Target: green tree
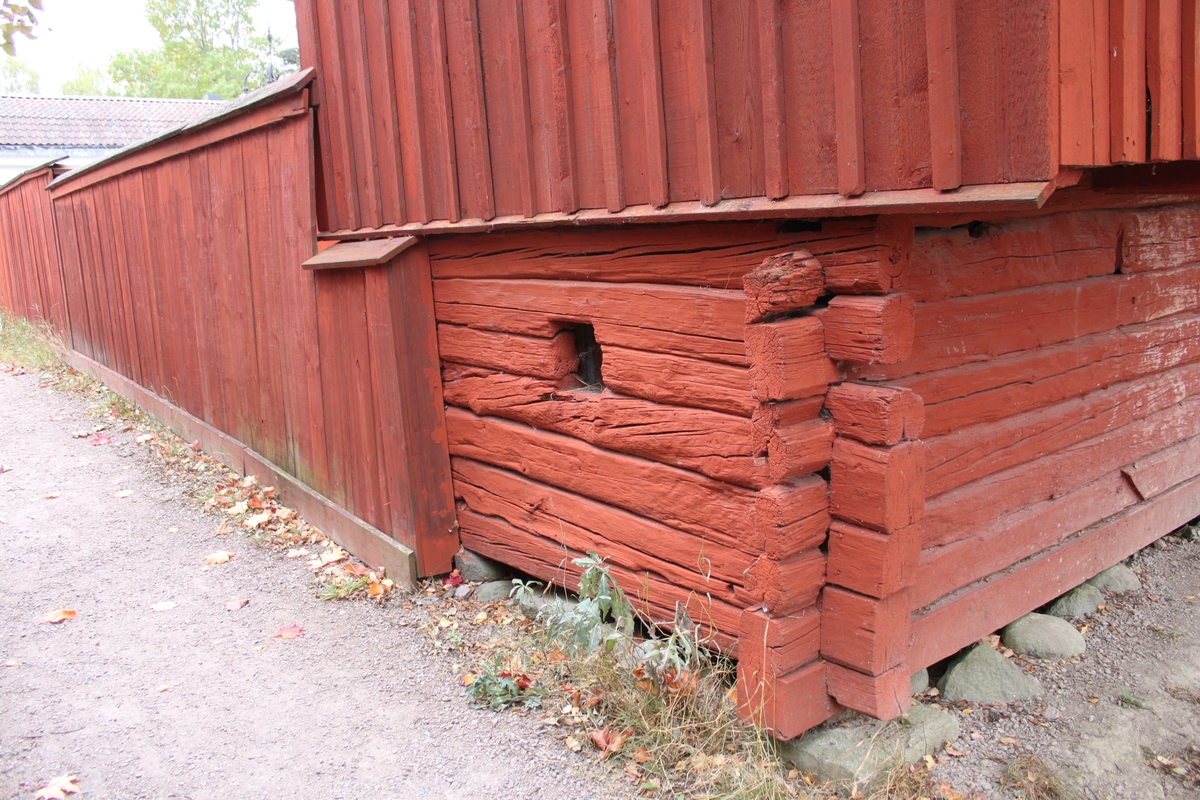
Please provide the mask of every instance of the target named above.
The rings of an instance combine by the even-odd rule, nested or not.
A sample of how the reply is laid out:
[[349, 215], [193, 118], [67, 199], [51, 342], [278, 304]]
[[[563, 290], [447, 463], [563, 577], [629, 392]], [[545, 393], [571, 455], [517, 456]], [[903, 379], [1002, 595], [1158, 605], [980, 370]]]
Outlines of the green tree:
[[0, 0], [0, 48], [11, 57], [15, 55], [14, 37], [19, 33], [30, 39], [34, 38], [33, 30], [37, 23], [34, 11], [42, 11], [42, 0], [29, 0], [25, 3], [13, 2], [13, 0]]
[[61, 84], [61, 91], [63, 95], [86, 96], [112, 95], [116, 94], [109, 81], [107, 73], [99, 68], [79, 63], [74, 77]]
[[40, 89], [38, 73], [22, 61], [8, 56], [3, 56], [3, 63], [0, 67], [0, 94], [38, 94]]
[[155, 50], [122, 52], [113, 57], [108, 70], [114, 87], [119, 92], [132, 96], [184, 98], [200, 98], [210, 93], [228, 99], [261, 85], [266, 81], [267, 49], [265, 38], [253, 36], [250, 13], [259, 0], [147, 0], [147, 19], [159, 34], [163, 46]]

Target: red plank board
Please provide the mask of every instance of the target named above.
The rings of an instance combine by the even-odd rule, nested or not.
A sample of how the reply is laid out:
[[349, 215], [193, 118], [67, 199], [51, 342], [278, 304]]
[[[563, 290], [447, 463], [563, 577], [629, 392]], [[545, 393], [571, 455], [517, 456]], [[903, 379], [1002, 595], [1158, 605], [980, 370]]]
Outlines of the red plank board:
[[385, 264], [409, 247], [417, 243], [417, 237], [405, 236], [393, 238], [339, 242], [303, 262], [302, 266], [306, 269], [321, 269], [371, 267]]

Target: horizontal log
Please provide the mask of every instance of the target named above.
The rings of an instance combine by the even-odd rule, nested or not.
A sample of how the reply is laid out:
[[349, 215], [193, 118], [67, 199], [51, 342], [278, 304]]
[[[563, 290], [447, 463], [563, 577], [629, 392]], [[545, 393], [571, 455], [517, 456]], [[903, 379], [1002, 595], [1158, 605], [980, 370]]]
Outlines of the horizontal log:
[[[462, 547], [516, 568], [542, 581], [574, 591], [578, 589], [581, 569], [572, 562], [587, 553], [565, 549], [555, 541], [538, 537], [510, 525], [501, 519], [483, 516], [464, 508], [459, 514]], [[640, 613], [655, 624], [667, 626], [674, 620], [676, 603], [682, 604], [699, 628], [702, 639], [714, 634], [717, 646], [728, 652], [735, 644], [742, 609], [711, 597], [686, 590], [647, 573], [634, 573], [614, 563], [609, 569]]]
[[821, 321], [815, 317], [797, 317], [777, 322], [756, 324], [745, 327], [746, 349], [751, 361], [750, 373], [753, 397], [763, 402], [794, 399], [824, 394], [829, 383], [836, 380], [837, 373], [825, 350], [825, 341]]
[[753, 453], [766, 455], [771, 438], [777, 430], [801, 423], [818, 420], [825, 400], [820, 395], [791, 401], [762, 403], [757, 406], [751, 417], [752, 426], [751, 431]]
[[607, 389], [602, 392], [560, 390], [554, 382], [450, 365], [444, 372], [443, 390], [446, 403], [471, 409], [475, 414], [497, 416], [574, 437], [607, 450], [626, 453], [697, 472], [721, 481], [752, 488], [762, 488], [773, 483], [765, 456], [758, 457], [752, 445], [751, 423], [742, 417], [707, 410], [663, 404], [621, 395]]
[[1148, 416], [1024, 464], [1018, 465], [942, 494], [927, 502], [922, 526], [925, 548], [949, 543], [984, 528], [993, 521], [1048, 497], [1063, 496], [1101, 476], [1200, 433], [1200, 397], [1193, 396]]
[[882, 720], [894, 719], [907, 712], [912, 703], [912, 681], [910, 671], [906, 665], [902, 664], [877, 676], [870, 676], [831, 662], [827, 667], [827, 681], [828, 691], [840, 705]]
[[826, 692], [826, 662], [816, 661], [783, 676], [771, 677], [756, 673], [750, 666], [739, 663], [737, 684], [739, 716], [765, 729], [778, 739], [790, 740], [834, 716], [842, 710]]
[[757, 406], [750, 390], [750, 371], [744, 368], [659, 353], [615, 347], [604, 347], [602, 372], [604, 384], [623, 394], [664, 403], [725, 412], [749, 418]]
[[869, 444], [890, 446], [905, 440], [920, 439], [924, 422], [924, 407], [921, 398], [910, 390], [848, 382], [831, 387], [825, 399], [825, 406], [832, 416], [837, 434]]
[[911, 220], [905, 217], [889, 215], [878, 219], [876, 234], [876, 244], [858, 249], [826, 254], [811, 250], [820, 257], [825, 272], [827, 290], [837, 294], [887, 294], [905, 283], [913, 249], [914, 229]]
[[775, 430], [769, 441], [768, 455], [771, 477], [776, 482], [789, 478], [819, 471], [829, 465], [833, 453], [834, 432], [833, 425], [823, 418], [799, 423]]
[[812, 549], [794, 554], [780, 561], [762, 556], [746, 571], [746, 588], [754, 597], [759, 598], [769, 613], [776, 616], [787, 616], [814, 604], [825, 581], [825, 555], [818, 550]]
[[1140, 497], [1117, 469], [1067, 494], [1048, 497], [980, 527], [962, 529], [953, 542], [923, 550], [912, 589], [914, 608], [923, 607], [964, 586], [993, 574], [1060, 542], [1091, 525], [1138, 503]]
[[1191, 520], [1200, 506], [1200, 477], [1184, 483], [1148, 502], [1139, 504], [1036, 556], [982, 582], [976, 583], [941, 600], [934, 606], [914, 614], [911, 621], [912, 643], [908, 663], [909, 669], [919, 669], [934, 663], [1050, 601]]
[[908, 652], [911, 607], [907, 589], [878, 599], [830, 586], [824, 590], [822, 598], [822, 657], [851, 669], [874, 676], [879, 675], [904, 663]]
[[920, 304], [957, 297], [1003, 292], [1112, 274], [1116, 269], [1119, 231], [1126, 216], [1125, 212], [1094, 211], [1057, 214], [981, 225], [923, 229], [916, 232], [910, 264], [903, 287]]
[[563, 321], [589, 324], [604, 323], [738, 341], [743, 339], [745, 296], [741, 290], [710, 289], [652, 284], [616, 284], [555, 280], [442, 279], [434, 281], [434, 297], [437, 304], [465, 304], [545, 313]]
[[974, 364], [905, 379], [898, 382], [923, 397], [926, 417], [923, 434], [927, 439], [986, 422], [993, 422], [1020, 413], [1086, 394], [1096, 389], [1200, 360], [1200, 314], [1186, 313], [1153, 322], [1128, 326], [1049, 347]]
[[502, 518], [510, 525], [581, 552], [595, 551], [634, 572], [647, 572], [658, 575], [673, 584], [733, 602], [734, 592], [730, 584], [742, 585], [754, 559], [748, 554], [581, 496], [529, 480], [517, 474], [465, 459], [453, 458], [452, 465], [456, 496], [465, 501], [469, 509], [481, 515]]
[[824, 328], [825, 348], [830, 357], [836, 360], [875, 364], [896, 364], [908, 358], [912, 351], [914, 336], [914, 303], [906, 294], [890, 294], [881, 296], [839, 296], [832, 298], [821, 317]]
[[[1116, 274], [1073, 282], [980, 296], [917, 304], [915, 311], [916, 333], [911, 357], [900, 365], [852, 365], [846, 369], [849, 378], [871, 380], [889, 380], [920, 372], [930, 372], [1069, 341], [1122, 326], [1146, 322], [1193, 310], [1200, 305], [1200, 264], [1168, 270], [1130, 274]], [[930, 403], [929, 397], [917, 390]]]
[[830, 511], [835, 517], [884, 532], [897, 531], [920, 520], [924, 510], [924, 449], [921, 442], [903, 442], [893, 447], [885, 448], [866, 445], [851, 439], [839, 437], [835, 440], [830, 483]]
[[974, 426], [953, 434], [926, 440], [927, 464], [927, 497], [933, 497], [1002, 470], [1042, 458], [1091, 438], [1161, 411], [1200, 393], [1200, 364], [1191, 364], [1098, 390], [1084, 396], [992, 424]]
[[1168, 269], [1200, 261], [1200, 209], [1193, 205], [1134, 211], [1123, 228], [1120, 242], [1119, 267], [1122, 272], [1129, 273]]
[[773, 226], [759, 224], [675, 225], [623, 229], [616, 236], [613, 229], [579, 231], [563, 227], [498, 235], [433, 237], [430, 241], [430, 259], [434, 278], [564, 279], [605, 282], [682, 284], [740, 289], [742, 276], [758, 267], [766, 256], [802, 248], [816, 255], [856, 251], [877, 245], [876, 222], [871, 219], [822, 220], [820, 231], [781, 233]]
[[[749, 365], [743, 342], [612, 323], [592, 322], [596, 339], [603, 346], [617, 346], [676, 355], [744, 367]], [[435, 304], [435, 313], [439, 322], [467, 326], [471, 328], [546, 337], [551, 337], [560, 331], [570, 328], [572, 324], [548, 313], [510, 309], [456, 302]]]
[[910, 586], [915, 579], [921, 552], [922, 539], [919, 523], [889, 534], [881, 533], [838, 520], [833, 522], [829, 531], [828, 562], [827, 574], [829, 583], [872, 597], [882, 598]]
[[816, 608], [808, 608], [792, 616], [780, 617], [771, 617], [762, 611], [749, 609], [743, 611], [739, 633], [738, 656], [739, 662], [756, 673], [773, 677], [781, 676], [813, 661], [819, 657], [820, 637], [820, 615]]
[[749, 324], [758, 322], [812, 305], [824, 292], [824, 273], [821, 263], [808, 251], [801, 250], [772, 256], [765, 259], [759, 267], [746, 274], [743, 279], [743, 287], [746, 297], [745, 323]]
[[494, 369], [502, 372], [547, 379], [557, 379], [565, 377], [579, 369], [573, 336], [567, 331], [560, 332], [551, 339], [479, 330], [456, 325], [439, 324], [437, 330], [439, 355], [444, 361]]
[[755, 521], [756, 498], [753, 492], [652, 461], [601, 449], [570, 437], [495, 418], [480, 417], [452, 406], [446, 410], [450, 454], [516, 471], [537, 481], [598, 500], [714, 541], [720, 541], [757, 556], [762, 550], [763, 536]]
[[828, 489], [825, 481], [813, 474], [780, 483], [758, 493], [755, 506], [758, 529], [764, 536], [762, 551], [769, 559], [783, 560], [802, 551], [818, 547], [824, 544], [831, 517], [828, 512]]
[[1127, 477], [1143, 500], [1152, 498], [1173, 487], [1200, 474], [1200, 437], [1195, 437], [1144, 459], [1140, 459], [1122, 470], [1122, 474]]

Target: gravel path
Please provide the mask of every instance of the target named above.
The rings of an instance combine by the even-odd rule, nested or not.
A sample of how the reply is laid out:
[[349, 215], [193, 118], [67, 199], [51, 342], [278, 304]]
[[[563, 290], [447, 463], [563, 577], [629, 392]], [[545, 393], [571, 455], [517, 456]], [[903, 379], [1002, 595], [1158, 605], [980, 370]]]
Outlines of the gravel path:
[[[471, 710], [447, 666], [425, 654], [412, 617], [395, 607], [316, 601], [304, 566], [232, 536], [213, 538], [214, 521], [164, 481], [133, 444], [134, 432], [114, 433], [115, 443], [97, 447], [70, 434], [90, 425], [83, 403], [37, 387], [35, 377], [0, 374], [0, 464], [13, 468], [0, 478], [0, 798], [30, 798], [55, 775], [78, 774], [83, 797], [223, 798], [236, 797], [340, 798], [425, 797], [481, 798], [604, 797], [616, 788], [540, 731], [535, 718]], [[76, 609], [78, 618], [56, 625], [37, 623], [53, 609]], [[233, 561], [203, 570], [206, 555], [218, 550], [235, 550]], [[277, 629], [301, 625], [307, 634], [292, 641], [273, 637]], [[235, 596], [251, 599], [244, 609], [226, 612], [224, 603]], [[169, 600], [177, 606], [157, 613], [151, 607]]]

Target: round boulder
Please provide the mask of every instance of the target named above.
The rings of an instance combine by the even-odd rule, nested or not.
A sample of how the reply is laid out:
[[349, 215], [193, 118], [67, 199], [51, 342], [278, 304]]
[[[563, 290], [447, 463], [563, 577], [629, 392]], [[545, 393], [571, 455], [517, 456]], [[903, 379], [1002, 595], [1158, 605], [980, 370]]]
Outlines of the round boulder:
[[962, 700], [973, 702], [1010, 702], [1035, 696], [1041, 693], [1041, 687], [1037, 680], [1027, 675], [1017, 666], [987, 644], [977, 644], [958, 656], [945, 673], [938, 686], [942, 698], [951, 702]]
[[1035, 613], [1030, 613], [1011, 623], [1002, 631], [1002, 641], [1005, 646], [1020, 654], [1041, 658], [1065, 659], [1084, 654], [1086, 645], [1084, 638], [1072, 624], [1058, 617]]
[[1051, 604], [1047, 610], [1047, 614], [1067, 620], [1086, 618], [1096, 611], [1103, 600], [1103, 594], [1093, 585], [1086, 583], [1061, 596]]
[[1127, 565], [1119, 563], [1099, 573], [1091, 579], [1087, 583], [1104, 593], [1120, 593], [1139, 590], [1142, 586], [1138, 577]]

